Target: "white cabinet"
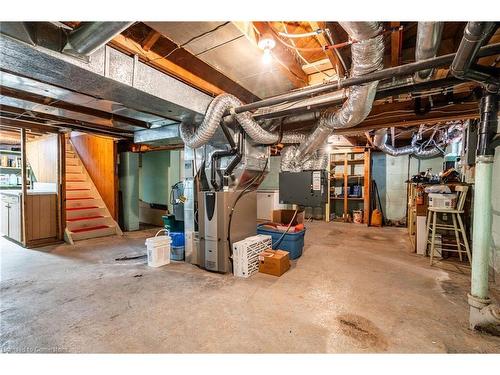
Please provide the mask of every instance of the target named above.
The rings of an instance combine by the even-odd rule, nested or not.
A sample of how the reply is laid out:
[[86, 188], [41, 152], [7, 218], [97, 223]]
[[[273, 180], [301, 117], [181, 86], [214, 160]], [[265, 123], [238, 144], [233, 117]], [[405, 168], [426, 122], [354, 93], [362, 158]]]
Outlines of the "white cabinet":
[[21, 230], [22, 226], [21, 221], [21, 196], [18, 194], [9, 194], [5, 193], [1, 195], [0, 203], [1, 205], [1, 220], [2, 218], [1, 229], [2, 233], [8, 237], [16, 241], [21, 242], [22, 240]]
[[1, 235], [8, 235], [9, 229], [8, 231], [9, 223], [9, 210], [10, 206], [9, 206], [8, 202], [4, 201], [4, 197], [2, 194], [0, 201], [0, 231]]
[[262, 191], [257, 191], [257, 220], [267, 220], [272, 221], [273, 210], [283, 209], [287, 209], [291, 207], [291, 205], [279, 204], [279, 190], [264, 190]]

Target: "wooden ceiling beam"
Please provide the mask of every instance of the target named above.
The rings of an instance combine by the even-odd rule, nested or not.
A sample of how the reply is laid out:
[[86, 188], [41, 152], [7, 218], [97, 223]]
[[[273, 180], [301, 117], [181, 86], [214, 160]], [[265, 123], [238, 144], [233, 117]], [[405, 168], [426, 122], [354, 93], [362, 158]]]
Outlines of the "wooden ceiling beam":
[[[346, 129], [335, 130], [335, 134], [345, 134], [363, 132], [374, 129], [396, 127], [406, 127], [419, 125], [425, 123], [431, 123], [472, 119], [479, 117], [479, 109], [476, 101], [451, 104], [443, 103], [435, 106], [431, 111], [425, 114], [416, 116], [412, 111], [413, 106], [412, 102], [395, 103], [383, 105], [384, 109], [380, 108], [381, 113], [386, 112], [387, 116], [374, 117], [373, 113], [364, 121], [355, 127]], [[390, 112], [400, 112], [392, 118]], [[406, 114], [401, 114], [401, 111], [411, 111]]]
[[160, 70], [167, 74], [172, 76], [202, 91], [214, 96], [224, 93], [223, 90], [211, 83], [195, 75], [189, 71], [158, 54], [151, 50], [147, 51], [137, 42], [120, 34], [113, 39], [109, 44], [114, 47], [126, 53], [138, 56], [141, 61]]
[[[391, 33], [391, 67], [399, 66], [401, 61], [402, 39], [402, 30], [398, 30]], [[399, 22], [390, 22], [391, 28], [396, 28], [400, 27], [401, 23]]]
[[[249, 103], [261, 99], [250, 91], [218, 70], [191, 53], [187, 50], [179, 46], [160, 32], [141, 22], [138, 22], [126, 30], [122, 35], [137, 44], [130, 43], [120, 46], [112, 41], [110, 45], [123, 52], [130, 55], [136, 55], [145, 63], [166, 74], [174, 77], [210, 95], [216, 95], [220, 92], [224, 92], [229, 93], [237, 97], [245, 103]], [[155, 30], [160, 34], [155, 43], [151, 45], [150, 49], [144, 48], [147, 39], [156, 38]]]
[[29, 130], [35, 134], [56, 133], [59, 131], [59, 128], [45, 126], [40, 123], [35, 123], [19, 119], [12, 118], [0, 116], [0, 129], [4, 129], [6, 128], [10, 129], [15, 128], [19, 129], [23, 128]]
[[[295, 87], [303, 87], [308, 85], [308, 76], [302, 69], [302, 67], [297, 60], [295, 52], [291, 49], [276, 41], [276, 45], [272, 51], [273, 57], [277, 60], [283, 71], [290, 81]], [[269, 34], [276, 38], [273, 34], [268, 22], [253, 22], [253, 24], [261, 36], [262, 35]]]
[[149, 34], [147, 35], [142, 44], [142, 47], [145, 52], [149, 51], [152, 47], [158, 40], [161, 36], [162, 35], [158, 32], [154, 30], [151, 30]]
[[[340, 77], [344, 76], [345, 72], [341, 63], [338, 57], [335, 52], [330, 49], [326, 49], [325, 53], [334, 68], [336, 73]], [[325, 22], [308, 21], [313, 31], [320, 29], [325, 30], [327, 29]], [[316, 38], [323, 48], [324, 47], [330, 45], [329, 41], [327, 39], [324, 34], [325, 33], [321, 33], [316, 36]]]

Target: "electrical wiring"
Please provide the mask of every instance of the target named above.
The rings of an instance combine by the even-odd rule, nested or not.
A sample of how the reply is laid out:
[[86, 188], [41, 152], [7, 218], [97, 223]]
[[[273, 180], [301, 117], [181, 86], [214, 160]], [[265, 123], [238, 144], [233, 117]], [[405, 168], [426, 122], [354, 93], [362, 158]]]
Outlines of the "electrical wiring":
[[193, 55], [197, 57], [203, 54], [213, 50], [227, 44], [231, 43], [236, 40], [243, 38], [244, 38], [244, 35], [240, 35], [238, 36], [233, 38], [222, 43], [216, 45], [200, 52]]
[[287, 47], [292, 49], [296, 49], [300, 51], [309, 52], [317, 52], [324, 51], [327, 49], [333, 49], [342, 48], [350, 45], [357, 42], [352, 41], [348, 41], [344, 42], [334, 45], [330, 45], [322, 47], [307, 48], [301, 47], [293, 47], [295, 46], [289, 44], [282, 39], [279, 35], [277, 31], [271, 26], [270, 25], [270, 29], [275, 36], [278, 41], [279, 42]]
[[258, 175], [254, 176], [249, 182], [246, 187], [242, 190], [235, 200], [233, 204], [229, 215], [228, 228], [228, 235], [227, 239], [229, 247], [229, 251], [230, 255], [229, 258], [232, 263], [232, 250], [231, 233], [231, 229], [232, 219], [235, 207], [239, 200], [247, 193], [251, 192], [250, 188], [261, 178], [266, 170], [269, 161], [269, 157], [268, 157], [263, 168]]
[[283, 239], [290, 229], [295, 218], [298, 212], [298, 209], [296, 209], [292, 218], [289, 223], [287, 228], [276, 242], [272, 243], [272, 245], [271, 247], [273, 248], [279, 245]]
[[[324, 74], [326, 77], [331, 78], [332, 76], [323, 71], [319, 70], [316, 65], [312, 64], [306, 59], [303, 56], [297, 48], [293, 40], [291, 40], [291, 42], [298, 57], [307, 65], [312, 65], [317, 72], [320, 73]], [[283, 22], [281, 22], [282, 25], [285, 31], [285, 34], [288, 34], [288, 30], [286, 24]], [[316, 35], [315, 33], [312, 35]]]
[[[338, 50], [337, 49], [333, 49], [333, 50], [341, 64], [343, 68], [345, 74], [346, 71], [347, 73], [347, 66], [344, 61], [342, 56]], [[334, 42], [329, 28], [327, 27], [325, 30], [325, 34], [330, 44], [332, 45], [336, 44]]]

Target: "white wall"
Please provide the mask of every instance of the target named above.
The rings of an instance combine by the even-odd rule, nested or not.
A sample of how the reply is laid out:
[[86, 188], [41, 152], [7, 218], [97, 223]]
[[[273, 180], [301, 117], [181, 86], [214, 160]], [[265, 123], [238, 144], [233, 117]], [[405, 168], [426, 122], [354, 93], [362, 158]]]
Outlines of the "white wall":
[[424, 172], [428, 168], [432, 168], [432, 173], [437, 174], [442, 170], [443, 158], [441, 157], [431, 159], [419, 160], [411, 157], [410, 164], [410, 172], [408, 175], [408, 156], [401, 156], [395, 157], [378, 152], [374, 152], [372, 158], [373, 162], [372, 171], [372, 175], [377, 184], [385, 217], [391, 220], [400, 220], [404, 218], [406, 214], [407, 198], [407, 185], [405, 181], [410, 177], [420, 172]]

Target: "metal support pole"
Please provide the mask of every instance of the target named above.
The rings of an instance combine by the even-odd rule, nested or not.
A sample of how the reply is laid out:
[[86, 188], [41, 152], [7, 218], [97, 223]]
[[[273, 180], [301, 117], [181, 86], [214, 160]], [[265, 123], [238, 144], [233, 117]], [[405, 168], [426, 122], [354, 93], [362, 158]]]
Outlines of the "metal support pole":
[[474, 212], [473, 221], [474, 225], [473, 238], [473, 254], [472, 265], [471, 288], [471, 295], [483, 299], [488, 299], [488, 270], [490, 253], [492, 213], [491, 210], [491, 195], [493, 163], [493, 156], [479, 156], [476, 162], [475, 181]]
[[471, 329], [480, 329], [500, 334], [500, 307], [491, 303], [488, 292], [488, 275], [491, 246], [492, 204], [491, 206], [494, 150], [490, 145], [498, 125], [498, 98], [496, 94], [486, 93], [481, 100], [480, 138], [477, 152], [478, 156], [476, 161], [473, 227], [473, 250], [472, 259], [471, 292], [468, 297], [470, 308], [469, 323]]

